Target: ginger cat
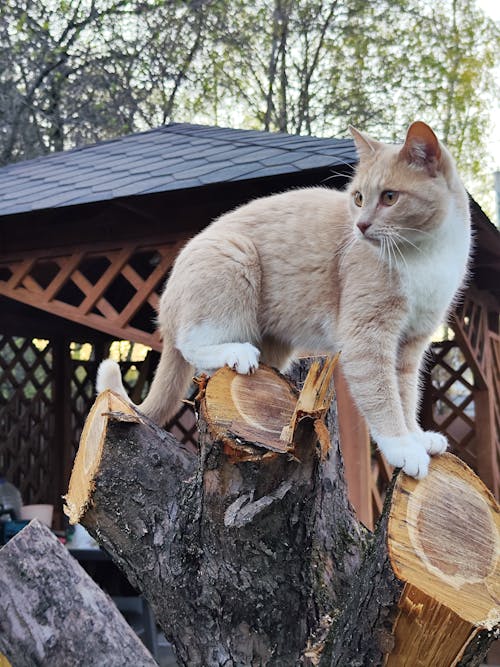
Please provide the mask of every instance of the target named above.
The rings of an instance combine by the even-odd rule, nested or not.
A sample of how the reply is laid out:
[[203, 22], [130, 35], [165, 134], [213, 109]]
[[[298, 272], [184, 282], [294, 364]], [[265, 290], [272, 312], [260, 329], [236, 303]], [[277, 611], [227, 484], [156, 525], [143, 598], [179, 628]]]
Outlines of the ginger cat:
[[[377, 444], [389, 463], [420, 479], [428, 473], [429, 455], [445, 452], [448, 443], [442, 434], [422, 431], [417, 422], [419, 368], [430, 337], [445, 316], [466, 275], [471, 236], [468, 196], [458, 176], [452, 157], [425, 122], [412, 123], [403, 145], [385, 145], [351, 127], [360, 162], [345, 192], [320, 187], [294, 190], [256, 200], [220, 217], [191, 240], [180, 252], [161, 298], [158, 321], [163, 340], [163, 352], [148, 396], [138, 408], [161, 425], [174, 415], [195, 370], [209, 372], [226, 365], [245, 375], [256, 370], [259, 361], [284, 370], [295, 351], [342, 352], [341, 361], [350, 388]], [[97, 383], [98, 392], [108, 388], [126, 396], [117, 363], [106, 359], [99, 368]]]

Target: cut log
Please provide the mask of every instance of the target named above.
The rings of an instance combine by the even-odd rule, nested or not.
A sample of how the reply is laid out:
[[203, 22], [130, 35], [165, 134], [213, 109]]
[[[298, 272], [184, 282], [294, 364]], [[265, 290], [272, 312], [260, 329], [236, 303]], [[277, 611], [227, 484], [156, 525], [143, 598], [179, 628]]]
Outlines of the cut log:
[[448, 454], [433, 460], [428, 477], [420, 482], [402, 475], [397, 479], [388, 524], [388, 545], [389, 557], [396, 576], [405, 584], [398, 606], [400, 610], [394, 626], [395, 647], [386, 664], [391, 667], [402, 664], [402, 655], [410, 665], [453, 665], [460, 661], [467, 646], [482, 629], [493, 630], [500, 622], [500, 517], [498, 505], [489, 491], [474, 473], [458, 458]]
[[[147, 597], [166, 634], [175, 647], [180, 665], [294, 665], [323, 635], [347, 591], [352, 575], [359, 566], [365, 537], [348, 503], [336, 436], [326, 455], [322, 454], [312, 419], [303, 414], [292, 447], [280, 441], [281, 430], [291, 421], [298, 394], [286, 379], [271, 369], [261, 368], [255, 375], [244, 378], [225, 368], [210, 379], [199, 403], [200, 452], [196, 455], [107, 391], [99, 396], [87, 421], [66, 500], [71, 521], [79, 521], [100, 541], [131, 581]], [[263, 381], [267, 389], [264, 405], [261, 400]], [[277, 418], [268, 405], [279, 405]], [[240, 382], [249, 383], [250, 391], [241, 388]]]
[[[450, 453], [432, 458], [428, 477], [419, 482], [401, 473], [395, 479], [382, 520], [353, 587], [350, 600], [331, 632], [321, 665], [340, 666], [386, 665], [393, 667], [431, 667], [469, 666], [481, 664], [493, 639], [498, 636], [500, 576], [500, 526], [498, 505], [486, 487], [464, 463]], [[370, 597], [375, 589], [379, 606], [374, 610]]]
[[14, 667], [32, 667], [36, 665], [49, 665], [53, 667], [77, 667], [83, 665], [105, 665], [109, 667], [121, 667], [127, 665], [153, 666], [157, 664], [110, 599], [92, 580], [47, 527], [34, 520], [0, 550], [0, 650]]
[[123, 421], [129, 419], [139, 423], [141, 418], [128, 402], [113, 392], [107, 391], [100, 395], [95, 402], [85, 423], [72, 472], [68, 494], [65, 499], [66, 503], [65, 511], [72, 524], [76, 524], [84, 513], [90, 500], [92, 494], [95, 476], [101, 460], [107, 427], [109, 420], [115, 417]]
[[258, 460], [262, 458], [273, 458], [278, 454], [293, 453], [293, 443], [281, 440], [282, 426], [291, 420], [297, 401], [297, 392], [286, 379], [269, 368], [262, 366], [251, 376], [243, 376], [226, 367], [217, 372], [207, 384], [202, 401], [202, 410], [211, 438], [224, 444], [225, 453], [240, 460]]

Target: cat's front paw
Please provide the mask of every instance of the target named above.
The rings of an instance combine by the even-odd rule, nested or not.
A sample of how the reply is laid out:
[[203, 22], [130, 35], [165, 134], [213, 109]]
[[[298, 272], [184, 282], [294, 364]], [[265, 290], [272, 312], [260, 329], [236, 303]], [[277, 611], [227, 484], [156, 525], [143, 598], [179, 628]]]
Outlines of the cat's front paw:
[[421, 479], [427, 476], [430, 458], [422, 443], [419, 439], [416, 434], [410, 433], [399, 437], [388, 437], [380, 436], [376, 438], [377, 445], [389, 464], [395, 467], [400, 468], [408, 475], [417, 479]]
[[432, 431], [421, 431], [417, 434], [420, 441], [429, 455], [435, 455], [444, 453], [447, 450], [448, 444], [447, 438], [440, 433]]
[[235, 343], [227, 345], [225, 364], [240, 374], [252, 374], [257, 370], [259, 362], [260, 352], [258, 349], [249, 343]]

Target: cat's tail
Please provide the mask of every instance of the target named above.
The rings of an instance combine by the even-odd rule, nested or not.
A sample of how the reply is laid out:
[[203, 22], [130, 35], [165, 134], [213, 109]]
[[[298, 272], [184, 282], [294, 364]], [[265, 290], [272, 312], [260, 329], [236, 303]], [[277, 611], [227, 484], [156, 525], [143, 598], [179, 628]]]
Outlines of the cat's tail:
[[[192, 366], [184, 359], [179, 351], [173, 346], [164, 345], [156, 372], [148, 394], [144, 401], [135, 407], [159, 425], [162, 426], [172, 418], [180, 408], [180, 402], [188, 388], [193, 372]], [[123, 397], [132, 404], [123, 384], [119, 365], [111, 359], [106, 359], [100, 365], [97, 372], [96, 387], [98, 393], [109, 389]]]

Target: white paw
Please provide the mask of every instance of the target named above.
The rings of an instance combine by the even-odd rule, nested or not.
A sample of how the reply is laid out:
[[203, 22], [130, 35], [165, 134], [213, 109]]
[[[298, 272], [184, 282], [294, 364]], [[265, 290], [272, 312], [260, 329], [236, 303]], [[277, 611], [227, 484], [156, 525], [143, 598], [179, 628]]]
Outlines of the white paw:
[[228, 344], [225, 353], [225, 364], [240, 374], [250, 374], [255, 372], [258, 367], [260, 354], [259, 350], [249, 343], [236, 343], [234, 344]]
[[410, 433], [400, 437], [388, 437], [380, 436], [376, 437], [376, 441], [379, 448], [389, 464], [398, 468], [402, 468], [405, 473], [414, 478], [421, 479], [427, 475], [430, 458], [426, 450], [417, 434]]
[[440, 433], [432, 431], [420, 431], [417, 435], [420, 441], [429, 455], [443, 454], [447, 450], [448, 442], [445, 436]]

